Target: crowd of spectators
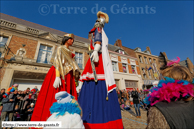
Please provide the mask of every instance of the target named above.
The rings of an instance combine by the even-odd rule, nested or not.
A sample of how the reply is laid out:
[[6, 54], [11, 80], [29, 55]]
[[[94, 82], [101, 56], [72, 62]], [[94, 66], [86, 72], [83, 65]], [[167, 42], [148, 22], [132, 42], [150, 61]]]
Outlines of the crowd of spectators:
[[[32, 89], [28, 88], [27, 89], [23, 91], [16, 89], [5, 97], [6, 91], [3, 87], [3, 89], [1, 89], [0, 96], [0, 120], [3, 121], [30, 121], [39, 92], [39, 91], [37, 88], [37, 86], [34, 86], [36, 87]], [[133, 115], [138, 117], [141, 118], [140, 108], [144, 109], [142, 110], [147, 110], [147, 107], [143, 100], [146, 96], [146, 92], [133, 88], [135, 89], [127, 90], [121, 90], [117, 89], [118, 101], [119, 102], [121, 111], [127, 111]], [[131, 107], [134, 107], [136, 112], [136, 115], [131, 109]]]
[[16, 85], [16, 87], [14, 91], [12, 92], [8, 92], [3, 88], [0, 93], [0, 120], [3, 121], [30, 121], [38, 95], [39, 95], [39, 91], [36, 85], [35, 88], [32, 89], [28, 88], [26, 90], [22, 91], [23, 90], [18, 90], [18, 85]]
[[[118, 101], [119, 102], [121, 111], [127, 111], [138, 118], [141, 118], [141, 115], [140, 108], [144, 109], [142, 110], [147, 110], [147, 106], [143, 101], [144, 98], [146, 97], [147, 93], [142, 90], [139, 90], [134, 88], [130, 90], [121, 90], [117, 89]], [[131, 107], [134, 107], [135, 109], [136, 115], [131, 109]]]

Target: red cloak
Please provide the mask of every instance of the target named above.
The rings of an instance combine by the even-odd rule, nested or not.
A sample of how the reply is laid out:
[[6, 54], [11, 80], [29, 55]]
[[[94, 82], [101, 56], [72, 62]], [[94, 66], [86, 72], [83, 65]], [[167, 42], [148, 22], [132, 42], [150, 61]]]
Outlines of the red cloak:
[[[53, 65], [48, 72], [45, 78], [43, 83], [36, 103], [35, 106], [31, 119], [31, 121], [46, 121], [50, 116], [51, 115], [49, 110], [53, 103], [56, 102], [55, 95], [55, 93], [62, 91], [66, 91], [71, 94], [71, 95], [75, 97], [76, 101], [77, 99], [77, 95], [75, 81], [73, 74], [73, 71], [71, 71], [66, 75], [65, 76], [65, 82], [61, 77], [62, 83], [62, 84], [59, 88], [55, 88], [54, 89], [53, 84], [55, 80], [56, 75], [55, 68]], [[66, 85], [65, 83], [66, 81]]]

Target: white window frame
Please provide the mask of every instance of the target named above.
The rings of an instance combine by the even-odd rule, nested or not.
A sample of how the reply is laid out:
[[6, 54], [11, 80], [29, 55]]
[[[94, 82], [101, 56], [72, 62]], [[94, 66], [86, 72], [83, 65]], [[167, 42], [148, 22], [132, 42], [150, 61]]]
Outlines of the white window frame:
[[[132, 67], [133, 66], [134, 66], [135, 73], [131, 73], [133, 74], [137, 74], [136, 65], [132, 65], [131, 64], [131, 69]], [[132, 70], [133, 70], [134, 69], [132, 69]]]
[[153, 59], [153, 62], [156, 63], [156, 59]]
[[145, 64], [148, 64], [147, 59], [147, 57], [144, 57]]
[[124, 51], [123, 50], [119, 50], [118, 51], [120, 54], [124, 54]]
[[[36, 61], [37, 63], [41, 63], [43, 62], [38, 62], [38, 57], [40, 50], [40, 46], [42, 45], [47, 47], [51, 47], [51, 54], [50, 52], [51, 55], [50, 59], [52, 57], [53, 50], [54, 50], [52, 46], [45, 44], [40, 44], [39, 47], [38, 53]], [[49, 63], [43, 63], [46, 64], [51, 64], [50, 61], [50, 60], [49, 58]], [[46, 58], [46, 57], [45, 56], [45, 58]]]
[[[112, 61], [112, 68], [113, 72], [118, 72], [118, 62], [117, 61]], [[115, 62], [116, 66], [116, 71], [114, 71], [113, 64], [113, 62]]]
[[[39, 53], [40, 45], [44, 45], [52, 47], [52, 53], [50, 54], [53, 54], [54, 50], [55, 52], [55, 47], [59, 47], [57, 46], [56, 46], [52, 43], [49, 42], [51, 41], [38, 40], [38, 42], [35, 55], [34, 58], [36, 61], [37, 62], [38, 55]], [[51, 55], [51, 56], [52, 56], [53, 55]]]
[[140, 63], [143, 63], [142, 56], [140, 54], [139, 57]]
[[144, 79], [147, 79], [146, 72], [145, 68], [141, 68]]
[[152, 78], [151, 73], [149, 69], [148, 71], [148, 75], [151, 80]]
[[126, 66], [126, 72], [123, 71], [123, 73], [128, 73], [128, 64], [124, 63], [122, 63], [122, 67], [123, 69], [123, 64], [127, 65]]
[[137, 48], [137, 51], [141, 52], [141, 49], [139, 48]]
[[[75, 54], [75, 60], [77, 63], [80, 69], [83, 69], [84, 67], [83, 59], [84, 57], [84, 53], [76, 51], [74, 52]], [[82, 65], [81, 63], [82, 67], [80, 67], [76, 59], [76, 53], [82, 54], [82, 61], [81, 59]]]
[[[0, 35], [0, 40], [4, 38], [7, 38], [7, 41], [5, 42], [5, 46], [7, 42], [9, 38], [10, 37]], [[1, 39], [1, 37], [2, 37], [2, 38]], [[0, 44], [1, 44], [1, 43], [0, 42]]]
[[152, 60], [153, 59], [149, 58], [149, 63], [152, 64]]
[[[5, 37], [9, 38], [8, 39], [6, 43], [4, 44], [7, 46], [9, 46], [12, 36], [12, 35], [4, 33], [2, 33], [1, 31], [0, 36]], [[5, 54], [5, 50], [3, 53], [2, 52], [0, 58], [4, 58]]]
[[147, 78], [146, 74], [143, 74], [144, 79], [148, 79]]

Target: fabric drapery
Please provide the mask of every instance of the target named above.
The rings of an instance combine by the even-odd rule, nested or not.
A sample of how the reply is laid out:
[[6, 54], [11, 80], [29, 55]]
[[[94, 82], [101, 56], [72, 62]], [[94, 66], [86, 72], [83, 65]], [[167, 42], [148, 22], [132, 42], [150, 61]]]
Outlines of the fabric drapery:
[[72, 53], [69, 49], [64, 46], [59, 46], [61, 47], [58, 47], [56, 51], [53, 54], [50, 62], [52, 63], [55, 68], [59, 71], [61, 76], [62, 76], [62, 79], [64, 79], [64, 76], [72, 70], [73, 70], [73, 75], [75, 75], [75, 71], [77, 70], [80, 71], [78, 66], [75, 60], [74, 59], [75, 54]]

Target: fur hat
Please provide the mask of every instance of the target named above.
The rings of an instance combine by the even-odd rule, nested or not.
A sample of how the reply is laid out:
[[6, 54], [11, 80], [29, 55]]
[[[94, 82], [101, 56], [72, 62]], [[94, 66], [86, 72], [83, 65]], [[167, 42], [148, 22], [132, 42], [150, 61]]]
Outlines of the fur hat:
[[72, 98], [70, 94], [69, 95], [66, 91], [62, 91], [55, 94], [55, 99], [56, 99], [58, 103], [64, 103], [71, 102]]
[[97, 18], [100, 18], [102, 14], [105, 18], [105, 22], [108, 23], [109, 21], [109, 16], [107, 14], [100, 11], [98, 11], [97, 16]]

